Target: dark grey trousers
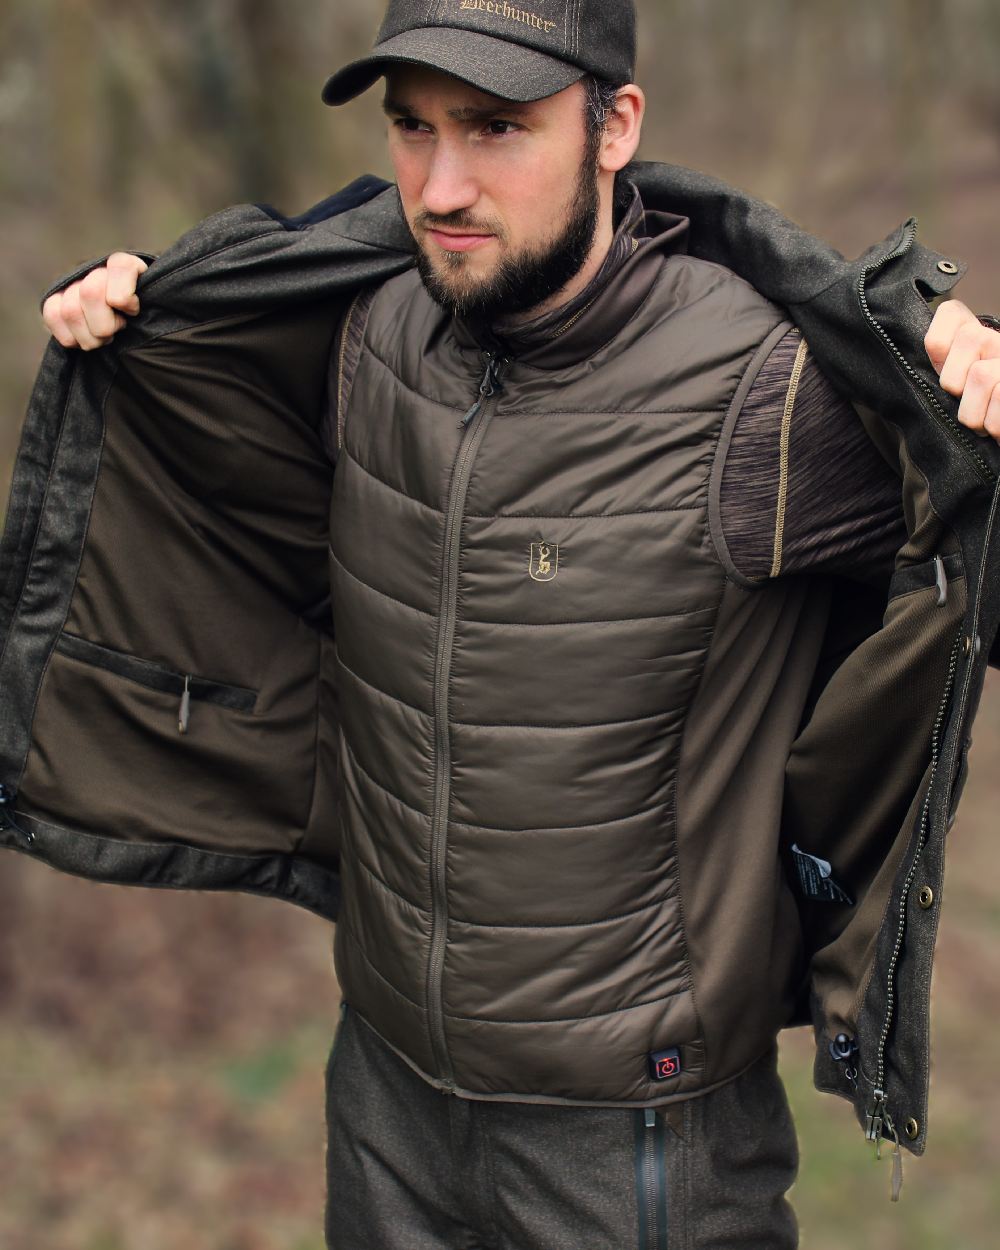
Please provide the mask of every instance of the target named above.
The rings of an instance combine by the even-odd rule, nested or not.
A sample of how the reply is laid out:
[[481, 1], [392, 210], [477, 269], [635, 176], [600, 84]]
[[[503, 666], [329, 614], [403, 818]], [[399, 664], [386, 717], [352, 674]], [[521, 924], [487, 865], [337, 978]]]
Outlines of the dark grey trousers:
[[716, 1091], [659, 1111], [476, 1101], [442, 1093], [422, 1079], [346, 1004], [326, 1065], [328, 1149], [325, 1230], [328, 1250], [751, 1250], [792, 1250], [797, 1244], [796, 1221], [785, 1195], [796, 1174], [798, 1155], [794, 1126], [772, 1049], [745, 1073]]

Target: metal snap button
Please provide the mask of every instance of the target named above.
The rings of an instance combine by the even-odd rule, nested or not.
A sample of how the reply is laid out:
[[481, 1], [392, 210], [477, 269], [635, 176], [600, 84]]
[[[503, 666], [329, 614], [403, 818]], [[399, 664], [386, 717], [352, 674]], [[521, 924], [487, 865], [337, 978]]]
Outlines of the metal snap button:
[[904, 1128], [906, 1135], [910, 1140], [914, 1140], [919, 1136], [920, 1130], [920, 1124], [916, 1119], [911, 1117], [906, 1122]]
[[918, 894], [918, 901], [921, 908], [928, 909], [933, 905], [934, 899], [934, 893], [931, 887], [925, 885], [920, 890]]
[[937, 263], [938, 270], [946, 274], [952, 275], [958, 273], [958, 265], [951, 261], [947, 260], [942, 260]]

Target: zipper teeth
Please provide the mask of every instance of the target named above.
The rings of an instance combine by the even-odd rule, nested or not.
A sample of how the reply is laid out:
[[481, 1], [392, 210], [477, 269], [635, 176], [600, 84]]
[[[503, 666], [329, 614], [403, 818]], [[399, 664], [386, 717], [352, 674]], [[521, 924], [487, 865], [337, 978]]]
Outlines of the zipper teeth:
[[[918, 843], [900, 895], [896, 936], [887, 972], [886, 1011], [878, 1043], [875, 1091], [884, 1091], [886, 1047], [895, 1009], [895, 977], [905, 934], [908, 899], [928, 837], [930, 804], [938, 768], [941, 729], [953, 688], [961, 635], [960, 631], [953, 646], [944, 690], [932, 731], [930, 775], [921, 814]], [[910, 364], [889, 335], [870, 312], [865, 283], [869, 276], [908, 251], [916, 238], [916, 225], [912, 221], [907, 224], [904, 237], [892, 252], [862, 269], [858, 284], [858, 295], [865, 319], [928, 402], [934, 416], [945, 432], [971, 460], [979, 475], [986, 483], [992, 483], [996, 475], [977, 450], [965, 431], [956, 425], [939, 401], [932, 388]]]
[[435, 679], [435, 731], [439, 766], [436, 774], [431, 853], [432, 922], [431, 946], [427, 976], [427, 997], [430, 1014], [432, 1046], [439, 1052], [437, 1058], [447, 1084], [452, 1085], [453, 1079], [444, 1031], [441, 975], [443, 967], [447, 919], [445, 840], [447, 821], [447, 797], [450, 786], [450, 747], [448, 717], [448, 684], [454, 635], [452, 604], [457, 578], [457, 538], [460, 533], [467, 482], [467, 471], [481, 442], [492, 411], [485, 402], [493, 397], [500, 377], [494, 373], [495, 360], [491, 359], [475, 405], [462, 424], [467, 433], [457, 459], [452, 478], [452, 493], [446, 525], [444, 552], [444, 571], [439, 608], [439, 629]]
[[878, 1045], [877, 1061], [876, 1090], [884, 1090], [885, 1066], [885, 1051], [895, 1009], [895, 975], [904, 940], [908, 899], [928, 837], [929, 813], [939, 761], [941, 731], [954, 683], [961, 636], [961, 630], [952, 647], [945, 687], [932, 730], [930, 771], [927, 790], [921, 811], [920, 832], [917, 846], [900, 895], [896, 936], [887, 972], [887, 991], [886, 1010]]
[[863, 313], [870, 326], [880, 337], [909, 377], [919, 388], [932, 407], [933, 413], [945, 431], [973, 461], [982, 479], [989, 484], [995, 480], [995, 473], [976, 449], [972, 441], [962, 428], [957, 427], [934, 393], [933, 389], [909, 363], [889, 335], [871, 313], [867, 299], [866, 284], [868, 276], [882, 268], [890, 261], [906, 253], [913, 244], [916, 234], [916, 225], [912, 221], [907, 224], [906, 236], [893, 252], [863, 268], [859, 280], [858, 291]]
[[657, 1217], [655, 1197], [655, 1121], [653, 1126], [646, 1127], [645, 1156], [647, 1186], [646, 1191], [648, 1246], [655, 1249], [657, 1241]]

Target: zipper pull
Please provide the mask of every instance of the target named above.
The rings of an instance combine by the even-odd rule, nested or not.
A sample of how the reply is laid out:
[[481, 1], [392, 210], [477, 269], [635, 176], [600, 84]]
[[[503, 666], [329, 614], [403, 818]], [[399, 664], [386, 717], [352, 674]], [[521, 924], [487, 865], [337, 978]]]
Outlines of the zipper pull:
[[939, 554], [934, 557], [936, 585], [937, 591], [936, 606], [943, 606], [947, 600], [947, 578], [942, 557]]
[[184, 684], [184, 688], [182, 693], [179, 712], [178, 727], [179, 734], [186, 734], [188, 730], [190, 715], [190, 677], [185, 674]]
[[460, 428], [466, 428], [479, 412], [484, 402], [502, 387], [502, 376], [508, 362], [506, 358], [491, 354], [488, 358], [485, 372], [479, 388], [479, 393], [476, 401], [460, 421]]
[[18, 825], [13, 815], [16, 793], [4, 783], [0, 783], [0, 830], [9, 828], [15, 831], [30, 845], [34, 840], [34, 834]]
[[889, 1124], [894, 1140], [894, 1145], [890, 1194], [891, 1201], [898, 1202], [903, 1182], [902, 1157], [901, 1146], [895, 1129], [890, 1120]]
[[871, 1110], [866, 1117], [866, 1140], [876, 1143], [876, 1157], [880, 1157], [880, 1150], [886, 1103], [886, 1094], [881, 1090], [877, 1088], [874, 1092], [874, 1102]]
[[644, 1108], [644, 1117], [645, 1127], [648, 1129], [654, 1128], [656, 1123], [656, 1113], [655, 1109], [651, 1107]]

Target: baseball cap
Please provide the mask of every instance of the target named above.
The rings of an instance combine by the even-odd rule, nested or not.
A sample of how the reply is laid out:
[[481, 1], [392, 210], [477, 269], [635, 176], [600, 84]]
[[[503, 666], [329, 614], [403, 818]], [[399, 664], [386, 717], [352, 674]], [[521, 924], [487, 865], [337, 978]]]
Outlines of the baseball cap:
[[622, 85], [634, 77], [636, 28], [634, 0], [391, 0], [371, 54], [340, 69], [327, 80], [321, 96], [328, 105], [342, 105], [367, 89], [393, 64], [417, 64], [441, 70], [485, 92], [511, 101], [526, 102], [556, 94], [588, 73]]

